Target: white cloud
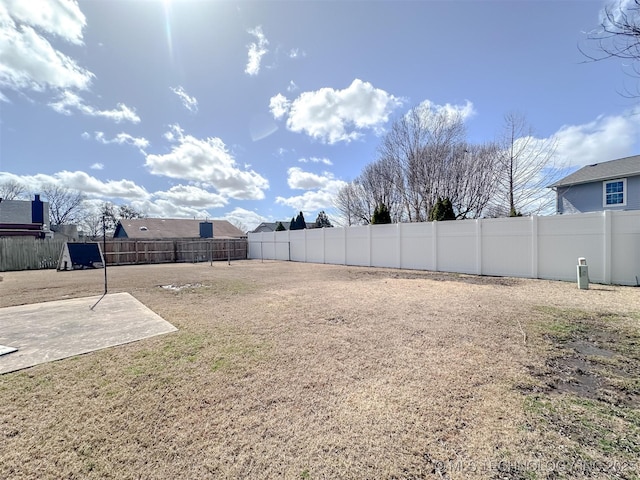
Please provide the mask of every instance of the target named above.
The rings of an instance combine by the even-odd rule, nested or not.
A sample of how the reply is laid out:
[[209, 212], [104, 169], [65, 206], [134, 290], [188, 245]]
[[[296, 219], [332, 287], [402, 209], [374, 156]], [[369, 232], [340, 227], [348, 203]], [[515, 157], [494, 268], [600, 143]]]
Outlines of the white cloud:
[[342, 90], [337, 90], [330, 88], [322, 88], [316, 91], [304, 92], [297, 98], [290, 102], [281, 93], [270, 99], [270, 109], [276, 119], [287, 116], [286, 124], [288, 129], [294, 132], [302, 132], [325, 143], [332, 144], [342, 141], [347, 142], [360, 138], [363, 130], [372, 130], [376, 133], [380, 133], [384, 124], [388, 121], [390, 113], [402, 104], [402, 100], [359, 79], [355, 79], [350, 86]]
[[198, 102], [196, 98], [188, 95], [182, 86], [176, 87], [171, 87], [171, 90], [179, 97], [182, 102], [183, 106], [188, 110], [193, 113], [197, 113], [198, 109]]
[[306, 56], [306, 52], [301, 50], [297, 48], [291, 48], [288, 54], [289, 58], [294, 59], [295, 59]]
[[304, 172], [299, 168], [293, 167], [288, 170], [288, 183], [291, 189], [307, 189], [307, 191], [300, 195], [289, 197], [285, 197], [277, 196], [276, 203], [292, 207], [294, 210], [312, 214], [317, 211], [330, 209], [334, 203], [334, 199], [339, 189], [346, 185], [346, 182], [335, 179], [333, 175], [329, 172], [319, 175], [308, 172]]
[[593, 121], [582, 125], [563, 125], [554, 135], [557, 145], [556, 154], [561, 162], [567, 165], [578, 167], [633, 155], [637, 140], [640, 136], [640, 108], [618, 115], [600, 116]]
[[86, 20], [75, 0], [1, 0], [0, 8], [5, 8], [15, 20], [56, 36], [74, 44], [82, 44], [82, 30], [86, 24]]
[[150, 146], [150, 142], [146, 139], [142, 137], [133, 137], [132, 135], [122, 132], [117, 134], [114, 138], [110, 139], [106, 139], [104, 132], [96, 131], [95, 134], [95, 140], [103, 144], [116, 144], [121, 145], [126, 144], [131, 145], [139, 149], [143, 153], [145, 153], [145, 149]]
[[192, 185], [177, 185], [172, 187], [167, 191], [162, 191], [154, 192], [154, 197], [170, 201], [175, 204], [186, 207], [198, 208], [211, 208], [222, 207], [228, 203], [226, 199], [220, 195]]
[[248, 45], [248, 61], [244, 72], [249, 75], [254, 76], [258, 74], [260, 70], [260, 66], [262, 58], [268, 51], [267, 46], [269, 43], [264, 34], [261, 26], [257, 26], [256, 28], [248, 30], [248, 33], [254, 36], [256, 40]]
[[253, 170], [243, 170], [239, 168], [235, 160], [222, 140], [218, 138], [212, 138], [198, 139], [190, 135], [185, 135], [183, 131], [178, 125], [173, 125], [169, 136], [178, 144], [173, 146], [171, 152], [163, 155], [147, 154], [145, 165], [152, 174], [165, 176], [195, 182], [200, 182], [204, 185], [213, 187], [223, 196], [238, 199], [264, 199], [264, 190], [269, 187], [268, 181]]
[[83, 138], [84, 140], [88, 140], [92, 137], [91, 136], [88, 131], [87, 133], [86, 131], [81, 134], [81, 138]]
[[147, 198], [149, 194], [144, 187], [139, 186], [130, 180], [112, 180], [102, 181], [81, 171], [70, 172], [66, 171], [55, 173], [54, 177], [68, 187], [82, 191], [90, 195], [100, 197], [135, 199], [142, 199]]
[[294, 81], [290, 81], [289, 85], [287, 86], [287, 90], [288, 92], [292, 92], [298, 90], [299, 87], [297, 85]]
[[104, 168], [104, 164], [100, 163], [95, 163], [91, 165], [90, 168], [96, 170], [103, 170]]
[[38, 174], [31, 176], [18, 176], [5, 172], [0, 172], [0, 182], [7, 180], [15, 180], [27, 186], [30, 191], [37, 192], [46, 184], [53, 184], [80, 191], [92, 197], [101, 198], [121, 198], [131, 200], [136, 199], [141, 200], [149, 197], [149, 193], [142, 187], [137, 185], [132, 181], [123, 179], [116, 181], [112, 180], [102, 181], [81, 171], [61, 171], [52, 175]]
[[81, 67], [71, 58], [54, 49], [49, 42], [32, 28], [27, 26], [17, 27], [0, 23], [0, 86], [7, 87], [14, 90], [29, 89], [42, 92], [45, 88], [63, 89], [68, 88], [87, 89], [93, 77], [92, 73]]
[[205, 210], [177, 204], [173, 200], [161, 199], [151, 200], [153, 199], [139, 200], [135, 200], [129, 203], [137, 210], [143, 212], [146, 216], [164, 218], [199, 218], [201, 219], [210, 218], [210, 214]]
[[71, 115], [74, 110], [88, 116], [108, 118], [116, 123], [128, 121], [136, 124], [140, 122], [140, 118], [135, 112], [135, 110], [121, 103], [117, 104], [117, 108], [110, 110], [99, 110], [89, 105], [85, 104], [81, 97], [66, 89], [59, 97], [57, 101], [50, 103], [49, 106], [59, 113], [66, 115]]
[[260, 223], [269, 221], [270, 220], [255, 212], [238, 207], [223, 215], [220, 219], [226, 220], [237, 226], [243, 226], [248, 231], [254, 230]]
[[427, 99], [422, 102], [417, 108], [418, 112], [421, 112], [427, 119], [434, 114], [440, 114], [444, 113], [448, 119], [454, 119], [459, 118], [464, 122], [476, 114], [473, 103], [468, 100], [466, 100], [464, 105], [453, 105], [448, 103], [444, 105], [439, 105], [434, 103]]
[[275, 119], [279, 119], [286, 115], [289, 111], [291, 104], [285, 96], [281, 94], [277, 94], [270, 99], [269, 107], [272, 114]]
[[292, 167], [288, 169], [288, 184], [291, 189], [302, 189], [307, 190], [323, 188], [329, 181], [333, 180], [333, 176], [328, 172], [323, 175], [320, 175], [304, 171], [298, 167]]
[[302, 158], [298, 159], [298, 162], [303, 163], [321, 163], [329, 166], [334, 165], [332, 161], [326, 158], [312, 157], [308, 157], [310, 158]]
[[75, 44], [82, 44], [82, 31], [86, 23], [85, 18], [75, 1], [55, 0], [0, 0], [0, 86], [15, 90], [26, 90], [42, 91], [48, 88], [59, 89], [72, 88], [87, 89], [93, 77], [91, 72], [81, 67], [71, 58], [53, 47], [44, 35], [53, 35], [65, 41]]

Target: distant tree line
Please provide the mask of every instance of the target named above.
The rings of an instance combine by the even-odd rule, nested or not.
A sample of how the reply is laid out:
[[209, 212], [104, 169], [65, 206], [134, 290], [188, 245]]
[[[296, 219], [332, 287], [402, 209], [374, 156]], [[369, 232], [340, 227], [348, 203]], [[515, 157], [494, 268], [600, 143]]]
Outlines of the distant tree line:
[[444, 109], [435, 110], [424, 104], [413, 108], [396, 120], [379, 145], [377, 159], [365, 166], [359, 176], [340, 190], [335, 198], [335, 206], [348, 225], [394, 222], [420, 222], [433, 220], [493, 217], [537, 213], [548, 207], [553, 198], [545, 187], [554, 181], [560, 171], [555, 162], [555, 141], [535, 138], [524, 117], [513, 113], [506, 115], [503, 133], [497, 140], [474, 145], [466, 140], [466, 132], [461, 115]]
[[[302, 211], [300, 211], [297, 216], [292, 217], [290, 224], [289, 230], [300, 230], [308, 228], [328, 228], [333, 227], [327, 215], [324, 211], [320, 211], [317, 216], [315, 221], [312, 225], [308, 225], [305, 220], [304, 215]], [[276, 227], [276, 231], [281, 231], [286, 230], [282, 222], [278, 222]]]

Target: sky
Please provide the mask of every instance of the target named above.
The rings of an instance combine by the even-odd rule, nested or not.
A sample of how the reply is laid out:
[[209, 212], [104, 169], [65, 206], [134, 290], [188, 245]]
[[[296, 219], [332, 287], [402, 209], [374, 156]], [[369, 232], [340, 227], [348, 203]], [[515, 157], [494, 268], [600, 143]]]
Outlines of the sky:
[[44, 0], [0, 0], [0, 182], [17, 179], [33, 193], [49, 182], [83, 192], [94, 205], [105, 201], [129, 205], [152, 217], [226, 219], [248, 231], [264, 221], [290, 220], [299, 210], [311, 222], [322, 209], [338, 224], [333, 198], [339, 188], [358, 176], [365, 165], [377, 159], [377, 149], [393, 121], [420, 104], [462, 114], [470, 143], [490, 142], [500, 135], [506, 113], [517, 112], [525, 116], [538, 138], [555, 140], [557, 158], [572, 168], [640, 153], [640, 108], [636, 99], [623, 95], [638, 84], [629, 74], [630, 65], [620, 60], [588, 61], [579, 49], [597, 54], [596, 45], [586, 37], [599, 28], [604, 0], [418, 1]]

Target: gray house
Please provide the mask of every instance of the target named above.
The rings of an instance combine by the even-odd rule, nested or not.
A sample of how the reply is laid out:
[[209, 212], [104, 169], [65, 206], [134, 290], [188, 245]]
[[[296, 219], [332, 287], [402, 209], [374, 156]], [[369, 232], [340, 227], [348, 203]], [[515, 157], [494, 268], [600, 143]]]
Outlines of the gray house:
[[43, 238], [51, 233], [49, 230], [49, 203], [41, 200], [39, 195], [35, 195], [34, 200], [7, 200], [0, 198], [0, 237], [4, 237], [13, 236]]
[[251, 233], [272, 232], [276, 231], [278, 223], [282, 223], [285, 230], [290, 230], [290, 226], [291, 222], [289, 221], [284, 221], [280, 222], [264, 222], [257, 226]]
[[556, 193], [556, 214], [582, 213], [609, 210], [640, 210], [640, 155], [585, 166], [550, 186]]

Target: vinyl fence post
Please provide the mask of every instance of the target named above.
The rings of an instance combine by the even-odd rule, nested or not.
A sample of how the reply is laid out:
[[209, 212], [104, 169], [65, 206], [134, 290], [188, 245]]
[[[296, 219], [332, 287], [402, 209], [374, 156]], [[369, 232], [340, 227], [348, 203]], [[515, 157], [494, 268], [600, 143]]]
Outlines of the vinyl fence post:
[[304, 262], [307, 263], [307, 252], [308, 248], [307, 241], [307, 229], [305, 229], [303, 230], [304, 234]]
[[433, 267], [433, 271], [438, 271], [438, 239], [437, 226], [438, 222], [435, 221], [430, 222], [432, 229], [432, 245]]
[[612, 212], [608, 210], [604, 210], [603, 213], [603, 264], [604, 284], [611, 284], [612, 266], [612, 246], [611, 242], [612, 234]]
[[347, 258], [348, 245], [347, 226], [345, 226], [344, 228], [343, 226], [344, 244], [344, 264], [345, 266], [349, 263], [347, 263], [348, 257]]
[[476, 218], [476, 227], [475, 231], [476, 241], [476, 275], [482, 275], [482, 220]]
[[397, 268], [401, 269], [402, 267], [402, 228], [401, 230], [402, 223], [398, 222], [396, 225], [397, 233]]
[[368, 236], [368, 266], [371, 267], [372, 265], [372, 228], [371, 224], [367, 224]]
[[538, 279], [538, 268], [539, 260], [538, 243], [539, 239], [538, 226], [538, 216], [532, 215], [531, 218], [531, 253], [532, 251], [531, 260], [531, 278]]

